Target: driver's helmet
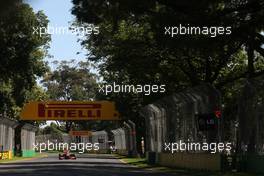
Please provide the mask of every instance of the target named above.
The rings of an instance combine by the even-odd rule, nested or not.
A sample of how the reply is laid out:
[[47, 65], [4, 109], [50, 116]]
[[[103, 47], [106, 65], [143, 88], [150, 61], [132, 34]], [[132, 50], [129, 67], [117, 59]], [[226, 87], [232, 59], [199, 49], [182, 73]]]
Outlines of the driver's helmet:
[[68, 149], [64, 149], [63, 152], [64, 154], [69, 155], [69, 150]]

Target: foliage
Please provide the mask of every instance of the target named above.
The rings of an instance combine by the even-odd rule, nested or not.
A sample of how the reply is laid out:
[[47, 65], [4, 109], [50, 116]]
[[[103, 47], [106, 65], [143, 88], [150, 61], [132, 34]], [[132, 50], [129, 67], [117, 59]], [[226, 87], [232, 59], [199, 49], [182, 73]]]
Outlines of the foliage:
[[59, 128], [56, 124], [52, 122], [49, 126], [47, 126], [43, 129], [43, 133], [45, 134], [49, 134], [56, 135], [63, 133], [59, 130]]
[[47, 93], [44, 89], [44, 88], [38, 85], [35, 85], [32, 89], [31, 91], [26, 93], [26, 100], [27, 102], [32, 101], [45, 101], [49, 99], [49, 95]]
[[[240, 97], [246, 95], [244, 89], [245, 83], [260, 81], [264, 72], [264, 51], [263, 46], [264, 42], [263, 31], [264, 5], [263, 0], [238, 0], [234, 1], [224, 0], [211, 1], [207, 0], [198, 1], [192, 0], [187, 1], [163, 0], [142, 1], [128, 0], [72, 0], [74, 6], [71, 12], [77, 17], [78, 25], [85, 26], [90, 23], [100, 27], [100, 34], [88, 36], [82, 41], [82, 45], [86, 47], [89, 51], [88, 59], [98, 64], [101, 75], [106, 83], [129, 84], [166, 84], [166, 95], [181, 91], [187, 87], [198, 85], [206, 82], [216, 87], [221, 91], [223, 98], [225, 124], [230, 125], [230, 121], [235, 121], [239, 115]], [[141, 107], [156, 100], [165, 95], [153, 94], [146, 96], [135, 94], [121, 94], [100, 95], [100, 99], [108, 99], [116, 102], [123, 117], [133, 120], [137, 126], [137, 134], [144, 135], [144, 124], [139, 112]], [[205, 27], [220, 26], [225, 27], [231, 27], [232, 34], [213, 37], [207, 35], [179, 35], [172, 37], [165, 34], [165, 27], [179, 27], [180, 24], [184, 26]], [[255, 121], [253, 117], [246, 116], [243, 118]]]
[[37, 132], [37, 135], [50, 135], [51, 137], [51, 139], [55, 139], [60, 141], [63, 140], [63, 136], [62, 138], [63, 132], [59, 126], [53, 122], [51, 122], [49, 126], [45, 126], [44, 128], [39, 128]]
[[[258, 75], [263, 73], [263, 67], [259, 67], [258, 72], [252, 71], [251, 67], [254, 67], [261, 61], [247, 56], [249, 49], [263, 54], [263, 48], [260, 47], [263, 42], [263, 37], [260, 33], [263, 28], [263, 23], [260, 22], [263, 17], [263, 5], [262, 1], [227, 1], [220, 0], [214, 1], [175, 1], [171, 0], [165, 1], [160, 0], [139, 2], [118, 0], [112, 1], [105, 0], [101, 1], [91, 0], [73, 0], [74, 7], [72, 12], [77, 18], [79, 25], [86, 25], [92, 23], [100, 27], [100, 34], [89, 36], [81, 42], [90, 52], [88, 59], [99, 64], [100, 72], [106, 82], [111, 83], [115, 81], [121, 84], [165, 84], [166, 88], [167, 94], [171, 94], [188, 86], [192, 86], [206, 82], [210, 83], [222, 89], [228, 84], [240, 79], [245, 78], [249, 75]], [[232, 34], [214, 37], [210, 37], [205, 35], [182, 35], [172, 38], [164, 34], [164, 28], [170, 26], [178, 26], [179, 24], [193, 26], [206, 27], [215, 26], [232, 27]], [[126, 94], [124, 95], [120, 94], [110, 98], [125, 106], [120, 109], [128, 113], [122, 114], [132, 117], [136, 115], [132, 112], [138, 107], [130, 104], [136, 100], [136, 105], [145, 104], [153, 101], [164, 95], [159, 95], [143, 96], [139, 95], [133, 96]]]
[[[74, 59], [73, 61], [69, 61], [53, 62], [58, 65], [55, 70], [47, 73], [46, 74], [41, 82], [46, 90], [50, 100], [70, 101], [83, 100], [90, 101], [96, 99], [97, 83], [97, 76], [91, 72], [92, 66], [87, 62], [80, 62], [76, 63]], [[65, 130], [68, 132], [72, 127], [73, 122], [65, 122]], [[83, 122], [78, 122], [81, 124]]]
[[[189, 82], [193, 85], [198, 84], [203, 81], [211, 83], [217, 82], [218, 77], [221, 77], [220, 72], [234, 61], [232, 55], [241, 50], [241, 46], [247, 46], [251, 45], [256, 51], [263, 53], [263, 49], [260, 47], [263, 42], [263, 37], [259, 34], [264, 25], [260, 22], [263, 16], [263, 3], [260, 1], [210, 1], [195, 2], [197, 1], [177, 2], [172, 0], [166, 1], [157, 0], [153, 1], [135, 3], [131, 1], [113, 1], [73, 0], [74, 5], [73, 12], [81, 24], [94, 23], [100, 26], [100, 36], [92, 36], [83, 41], [84, 45], [91, 50], [90, 59], [97, 61], [104, 61], [101, 70], [117, 73], [123, 73], [128, 75], [131, 82], [143, 83], [152, 82], [165, 82], [168, 86], [168, 91], [175, 91], [179, 85], [184, 85]], [[193, 26], [232, 26], [232, 35], [228, 36], [220, 36], [213, 38], [207, 36], [199, 35], [178, 36], [173, 39], [164, 35], [164, 27], [169, 26], [176, 26], [179, 24]], [[146, 64], [149, 68], [145, 69]]]
[[55, 70], [47, 73], [46, 74], [41, 82], [46, 89], [49, 96], [51, 100], [62, 100], [66, 101], [79, 100], [93, 100], [95, 97], [95, 90], [97, 86], [96, 80], [97, 78], [95, 74], [91, 73], [91, 67], [88, 63], [84, 62], [80, 62], [75, 65], [75, 61], [73, 60], [71, 61], [63, 61], [58, 64]]
[[50, 36], [48, 35], [39, 36], [33, 32], [33, 28], [48, 26], [48, 21], [45, 15], [41, 12], [34, 13], [32, 8], [27, 5], [21, 3], [17, 3], [8, 12], [8, 16], [1, 16], [0, 19], [0, 69], [1, 74], [0, 77], [0, 113], [8, 115], [11, 117], [18, 116], [14, 109], [18, 109], [23, 106], [23, 105], [26, 100], [26, 94], [31, 91], [32, 87], [36, 84], [37, 77], [41, 76], [46, 72], [47, 68], [46, 64], [43, 60], [47, 52], [48, 44], [50, 40]]

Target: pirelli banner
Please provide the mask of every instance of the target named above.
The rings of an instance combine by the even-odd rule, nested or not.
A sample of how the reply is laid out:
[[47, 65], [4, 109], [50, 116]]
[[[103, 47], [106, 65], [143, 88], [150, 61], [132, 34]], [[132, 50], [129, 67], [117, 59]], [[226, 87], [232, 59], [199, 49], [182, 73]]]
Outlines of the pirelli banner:
[[86, 136], [87, 137], [92, 136], [92, 132], [90, 131], [70, 131], [69, 134], [71, 136], [81, 136], [85, 137]]
[[77, 101], [65, 102], [67, 101], [50, 101], [48, 102], [31, 102], [25, 105], [20, 115], [20, 120], [119, 120], [119, 114], [116, 110], [114, 102], [104, 101], [93, 101], [89, 102]]

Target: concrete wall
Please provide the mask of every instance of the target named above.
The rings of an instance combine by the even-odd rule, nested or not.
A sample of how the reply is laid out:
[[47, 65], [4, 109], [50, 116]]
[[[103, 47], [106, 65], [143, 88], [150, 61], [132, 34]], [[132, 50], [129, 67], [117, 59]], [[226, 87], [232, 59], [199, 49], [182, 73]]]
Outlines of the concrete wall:
[[189, 153], [181, 152], [179, 153], [170, 154], [168, 153], [158, 153], [157, 159], [157, 163], [163, 166], [174, 167], [180, 168], [195, 169], [201, 170], [220, 171], [221, 169], [221, 155], [219, 154], [196, 153]]
[[262, 155], [246, 155], [248, 156], [243, 156], [243, 159], [241, 164], [241, 168], [242, 170], [247, 172], [254, 173], [264, 174], [264, 156]]

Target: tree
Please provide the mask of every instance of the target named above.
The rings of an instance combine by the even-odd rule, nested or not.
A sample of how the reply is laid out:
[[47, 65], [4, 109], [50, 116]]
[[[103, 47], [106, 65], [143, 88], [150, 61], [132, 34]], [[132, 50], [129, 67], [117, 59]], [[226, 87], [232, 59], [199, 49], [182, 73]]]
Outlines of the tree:
[[[97, 76], [93, 73], [91, 73], [91, 65], [87, 62], [80, 62], [76, 63], [73, 59], [72, 61], [61, 61], [60, 63], [56, 62], [54, 64], [58, 63], [58, 64], [55, 70], [47, 73], [41, 82], [46, 89], [50, 99], [53, 100], [61, 100], [66, 101], [83, 100], [90, 101], [95, 99], [96, 95], [97, 85]], [[66, 122], [66, 132], [70, 131], [73, 122]]]
[[[91, 73], [91, 66], [87, 63], [83, 62], [75, 63], [75, 59], [71, 61], [61, 61], [57, 66], [55, 70], [47, 73], [46, 74], [41, 82], [47, 90], [47, 92], [52, 100], [62, 100], [66, 101], [81, 100], [93, 100], [95, 97], [95, 90], [97, 87], [96, 80], [97, 78], [95, 74]], [[54, 62], [55, 65], [58, 62]]]
[[44, 88], [39, 85], [35, 85], [32, 89], [31, 91], [26, 93], [26, 100], [27, 102], [32, 101], [45, 101], [49, 99], [49, 95], [47, 93], [44, 89]]
[[[166, 83], [172, 82], [177, 84], [170, 86], [174, 92], [176, 86], [180, 84], [181, 80], [186, 80], [193, 85], [196, 85], [203, 81], [215, 84], [221, 76], [221, 71], [231, 63], [233, 54], [239, 51], [243, 45], [248, 46], [248, 38], [252, 38], [256, 51], [263, 53], [261, 46], [263, 39], [260, 34], [261, 29], [264, 26], [260, 22], [263, 16], [263, 2], [254, 0], [245, 2], [243, 1], [205, 1], [201, 2], [191, 1], [185, 2], [181, 1], [177, 2], [171, 0], [167, 1], [155, 0], [137, 4], [131, 1], [93, 1], [73, 0], [74, 5], [73, 12], [81, 24], [93, 23], [100, 26], [100, 35], [90, 37], [82, 43], [91, 50], [90, 59], [105, 61], [103, 68], [114, 72], [123, 71], [128, 74], [132, 81], [148, 80], [154, 82], [158, 74], [160, 80], [170, 80]], [[164, 35], [164, 27], [169, 26], [174, 26], [178, 24], [203, 27], [204, 26], [215, 26], [232, 27], [232, 35], [228, 36], [220, 36], [213, 38], [208, 36], [200, 35], [177, 36], [177, 38], [173, 38]], [[144, 69], [145, 64], [148, 64], [148, 70]], [[222, 87], [223, 82], [216, 84]], [[239, 78], [244, 76], [244, 74], [236, 76]], [[227, 80], [231, 80], [228, 76]], [[133, 66], [137, 64], [136, 68]]]
[[[202, 82], [208, 82], [220, 88], [228, 83], [246, 76], [248, 69], [244, 69], [238, 74], [234, 75], [232, 71], [228, 74], [223, 75], [223, 70], [227, 71], [230, 64], [234, 63], [235, 59], [234, 55], [242, 50], [248, 43], [247, 39], [251, 36], [255, 46], [255, 50], [261, 53], [262, 49], [260, 47], [263, 42], [261, 39], [260, 30], [263, 25], [257, 22], [262, 18], [262, 10], [260, 7], [264, 5], [259, 1], [248, 1], [248, 3], [223, 1], [206, 1], [200, 2], [190, 1], [186, 2], [164, 1], [157, 0], [136, 4], [129, 1], [95, 1], [73, 0], [74, 6], [72, 13], [77, 16], [78, 24], [85, 26], [90, 23], [100, 26], [100, 34], [90, 36], [81, 43], [91, 52], [88, 59], [101, 63], [100, 67], [103, 77], [108, 73], [106, 80], [114, 80], [122, 82], [127, 81], [132, 84], [153, 84], [155, 83], [167, 85], [167, 93], [170, 94], [187, 86], [200, 84]], [[232, 35], [228, 36], [219, 36], [212, 38], [208, 36], [200, 35], [177, 36], [175, 39], [164, 35], [164, 27], [169, 26], [175, 26], [179, 24], [199, 27], [208, 26], [232, 26]], [[144, 97], [144, 102], [148, 103], [160, 97]], [[246, 16], [252, 17], [248, 21]], [[117, 75], [123, 75], [124, 79]], [[111, 74], [112, 78], [108, 79]]]
[[50, 135], [51, 137], [49, 139], [61, 141], [63, 141], [63, 133], [60, 128], [59, 126], [52, 122], [51, 122], [49, 126], [44, 127], [43, 129], [39, 129], [39, 131], [37, 133], [40, 135]]
[[28, 5], [17, 2], [8, 12], [8, 16], [0, 16], [0, 64], [0, 73], [1, 71], [0, 80], [0, 113], [12, 117], [17, 116], [17, 112], [14, 110], [22, 107], [26, 99], [26, 95], [36, 84], [37, 77], [42, 76], [47, 70], [46, 64], [43, 59], [47, 53], [47, 49], [50, 39], [50, 35], [43, 35], [41, 36], [33, 32], [33, 28], [47, 27], [48, 21], [46, 16], [41, 12], [34, 13], [32, 8]]
[[8, 1], [1, 1], [0, 4], [0, 16], [1, 18], [4, 17], [8, 16], [12, 8], [14, 8], [17, 4], [21, 3], [21, 0], [12, 0]]
[[[14, 118], [19, 118], [19, 112], [26, 101], [28, 92], [30, 92], [36, 84], [36, 79], [44, 74], [47, 69], [46, 64], [43, 60], [47, 53], [47, 49], [50, 39], [50, 35], [43, 35], [41, 36], [33, 32], [33, 28], [47, 27], [48, 21], [43, 12], [34, 13], [32, 8], [28, 5], [24, 4], [20, 1], [11, 0], [13, 1], [3, 3], [1, 1], [0, 26], [0, 70], [1, 74], [0, 77], [0, 114], [5, 117]], [[15, 139], [16, 144], [21, 144], [21, 128], [24, 124], [24, 122], [19, 121], [20, 123], [15, 131]], [[16, 147], [15, 151], [19, 153], [19, 151]]]
[[[100, 27], [100, 35], [90, 35], [81, 42], [90, 52], [88, 59], [98, 63], [101, 75], [107, 83], [116, 82], [120, 84], [166, 84], [166, 94], [171, 94], [184, 88], [190, 86], [194, 86], [206, 82], [212, 84], [222, 91], [225, 100], [224, 104], [228, 105], [237, 98], [237, 90], [241, 90], [246, 79], [250, 80], [257, 79], [264, 74], [263, 60], [264, 50], [263, 48], [264, 38], [261, 32], [264, 26], [262, 22], [264, 5], [261, 0], [237, 1], [228, 1], [224, 0], [208, 1], [210, 0], [198, 1], [191, 0], [189, 1], [158, 0], [150, 1], [124, 1], [118, 0], [112, 1], [106, 0], [102, 1], [92, 0], [73, 0], [74, 7], [71, 12], [77, 17], [77, 25], [86, 26], [90, 23]], [[147, 96], [124, 94], [116, 94], [104, 97], [118, 102], [122, 115], [130, 119], [138, 118], [137, 123], [143, 121], [139, 117], [138, 111], [141, 106], [155, 100], [164, 95], [155, 95]], [[175, 38], [165, 34], [165, 27], [179, 26], [179, 24], [185, 26], [204, 27], [216, 26], [231, 27], [232, 31], [231, 35], [220, 35], [215, 37], [211, 37], [207, 35], [178, 35]]]

